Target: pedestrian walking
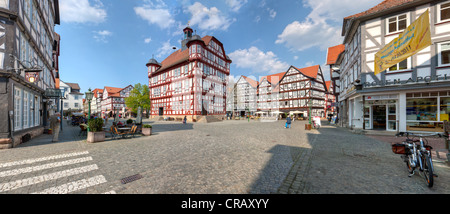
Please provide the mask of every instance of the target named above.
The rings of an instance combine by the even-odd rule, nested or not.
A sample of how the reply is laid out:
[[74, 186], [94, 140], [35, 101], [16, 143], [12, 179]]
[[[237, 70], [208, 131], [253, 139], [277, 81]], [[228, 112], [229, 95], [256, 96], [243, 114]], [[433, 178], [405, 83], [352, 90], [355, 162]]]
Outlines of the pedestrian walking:
[[61, 117], [59, 112], [58, 112], [54, 114], [50, 117], [50, 126], [52, 130], [53, 137], [52, 142], [57, 142], [58, 140], [60, 128], [60, 125]]
[[183, 124], [186, 124], [187, 119], [186, 115], [183, 120]]
[[289, 117], [287, 117], [286, 120], [285, 128], [291, 128], [291, 118]]

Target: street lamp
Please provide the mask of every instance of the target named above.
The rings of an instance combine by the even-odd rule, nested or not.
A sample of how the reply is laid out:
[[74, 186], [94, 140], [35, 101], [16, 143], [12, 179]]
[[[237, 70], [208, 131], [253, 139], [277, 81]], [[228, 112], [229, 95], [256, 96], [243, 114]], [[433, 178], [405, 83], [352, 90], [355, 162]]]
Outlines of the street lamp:
[[[88, 118], [89, 121], [91, 114], [91, 101], [93, 98], [94, 93], [92, 92], [90, 88], [89, 87], [88, 92], [85, 92], [85, 96], [88, 101], [89, 105]], [[89, 125], [87, 129], [88, 133], [90, 131], [89, 129]]]

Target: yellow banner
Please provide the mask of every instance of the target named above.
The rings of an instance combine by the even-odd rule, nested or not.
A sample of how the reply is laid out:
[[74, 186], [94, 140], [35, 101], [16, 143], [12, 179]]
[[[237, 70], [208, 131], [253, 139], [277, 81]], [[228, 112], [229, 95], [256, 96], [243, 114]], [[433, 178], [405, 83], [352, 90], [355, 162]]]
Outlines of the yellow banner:
[[421, 16], [410, 25], [397, 37], [375, 54], [375, 75], [385, 70], [415, 54], [421, 50], [431, 45], [430, 26], [429, 17], [429, 13], [428, 8]]

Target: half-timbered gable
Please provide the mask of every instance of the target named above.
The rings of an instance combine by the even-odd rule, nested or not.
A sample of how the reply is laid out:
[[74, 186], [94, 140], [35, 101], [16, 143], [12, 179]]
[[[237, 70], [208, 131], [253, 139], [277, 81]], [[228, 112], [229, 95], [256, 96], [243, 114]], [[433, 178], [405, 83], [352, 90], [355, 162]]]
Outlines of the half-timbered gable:
[[186, 27], [183, 31], [185, 35], [184, 39], [181, 43], [181, 48], [170, 55], [160, 63], [153, 58], [147, 63], [148, 71], [150, 98], [152, 102], [152, 107], [151, 111], [152, 117], [157, 116], [183, 117], [189, 115], [189, 120], [199, 119], [196, 116], [205, 115], [215, 115], [221, 118], [226, 114], [226, 92], [227, 78], [230, 72], [230, 65], [231, 61], [225, 53], [222, 43], [216, 38], [212, 36], [206, 36], [202, 38], [197, 35], [193, 35], [191, 27]]
[[[345, 51], [338, 57], [337, 62], [340, 66], [340, 121], [343, 126], [366, 129], [376, 129], [392, 131], [442, 131], [443, 120], [447, 120], [450, 109], [447, 104], [450, 99], [449, 91], [450, 85], [450, 61], [448, 55], [450, 49], [450, 0], [386, 0], [366, 11], [344, 18], [342, 34], [344, 38]], [[376, 53], [400, 34], [421, 15], [428, 10], [429, 11], [431, 46], [425, 48], [412, 56], [376, 75], [374, 73], [374, 62]]]
[[258, 83], [257, 81], [245, 76], [241, 76], [238, 80], [235, 85], [234, 91], [235, 99], [235, 107], [234, 111], [236, 116], [237, 115], [244, 116], [244, 115], [250, 113], [252, 116], [257, 110], [257, 91]]

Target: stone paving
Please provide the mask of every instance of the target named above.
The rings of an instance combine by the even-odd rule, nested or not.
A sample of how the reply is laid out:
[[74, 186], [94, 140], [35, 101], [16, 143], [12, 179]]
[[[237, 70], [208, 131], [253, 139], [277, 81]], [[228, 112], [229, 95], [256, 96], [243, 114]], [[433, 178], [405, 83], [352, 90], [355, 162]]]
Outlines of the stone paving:
[[[64, 123], [63, 131], [60, 135], [60, 142], [51, 143], [51, 135], [42, 135], [13, 149], [0, 150], [0, 194], [31, 193], [89, 193], [146, 194], [161, 193], [194, 194], [215, 193], [243, 194], [278, 193], [285, 194], [346, 193], [450, 193], [450, 175], [448, 165], [443, 161], [435, 160], [435, 167], [439, 177], [435, 179], [435, 187], [429, 189], [418, 174], [409, 179], [404, 162], [398, 156], [392, 153], [389, 143], [362, 135], [354, 134], [343, 128], [327, 125], [318, 130], [304, 131], [306, 121], [294, 121], [291, 129], [284, 129], [284, 121], [262, 122], [241, 120], [210, 123], [187, 123], [160, 121], [146, 121], [153, 126], [152, 136], [138, 136], [134, 138], [114, 140], [108, 138], [102, 143], [87, 143], [84, 136], [78, 136], [79, 128], [70, 126]], [[124, 184], [120, 180], [138, 174], [140, 179]]]

